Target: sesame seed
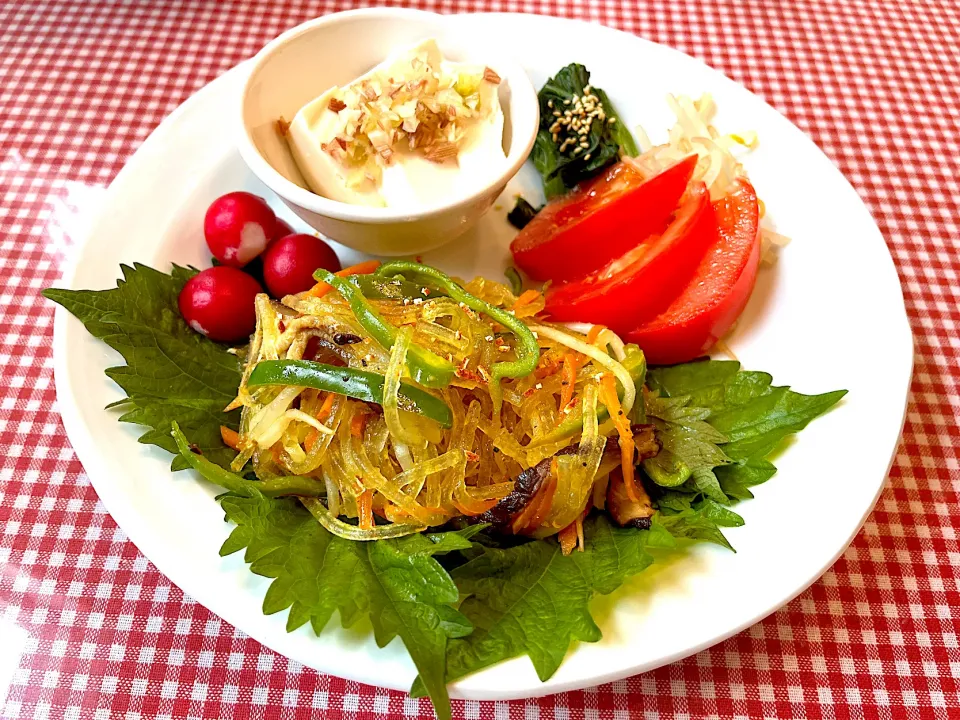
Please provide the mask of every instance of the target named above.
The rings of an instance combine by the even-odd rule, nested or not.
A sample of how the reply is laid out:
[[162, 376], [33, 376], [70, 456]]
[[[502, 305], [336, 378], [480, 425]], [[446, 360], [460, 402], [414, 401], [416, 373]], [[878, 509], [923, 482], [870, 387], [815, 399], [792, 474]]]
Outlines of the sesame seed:
[[583, 148], [579, 146], [577, 147], [576, 147], [574, 151], [574, 155], [577, 155], [581, 153], [583, 149]]
[[551, 99], [550, 101], [549, 99], [547, 104], [549, 108], [553, 108], [554, 106], [553, 100]]
[[413, 298], [411, 302], [415, 305], [419, 305], [423, 303], [423, 299], [421, 298]]
[[611, 117], [606, 121], [609, 122], [607, 123], [612, 125], [616, 123], [617, 119], [616, 117]]
[[586, 141], [582, 141], [581, 143], [580, 141], [579, 147], [586, 149], [590, 148], [590, 143]]
[[564, 105], [568, 105], [567, 106], [571, 104], [571, 100], [568, 98], [569, 99], [564, 100]]
[[591, 84], [589, 84], [584, 87], [584, 92], [589, 94], [590, 93], [592, 92], [592, 88], [593, 89]]
[[485, 337], [485, 340], [488, 342], [492, 342], [494, 339], [494, 337], [489, 335]]
[[591, 153], [588, 153], [584, 155], [584, 161], [589, 161], [591, 158]]
[[562, 113], [559, 111], [555, 110], [553, 113], [553, 116], [556, 117], [562, 117]]
[[542, 389], [542, 383], [538, 383], [533, 387], [538, 390]]

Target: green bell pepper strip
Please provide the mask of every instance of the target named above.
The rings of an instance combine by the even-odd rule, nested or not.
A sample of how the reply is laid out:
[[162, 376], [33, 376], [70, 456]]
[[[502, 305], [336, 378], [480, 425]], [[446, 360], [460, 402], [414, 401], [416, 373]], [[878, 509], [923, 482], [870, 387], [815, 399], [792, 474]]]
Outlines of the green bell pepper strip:
[[375, 274], [381, 277], [389, 277], [399, 274], [429, 278], [432, 284], [440, 288], [452, 299], [465, 305], [475, 311], [486, 315], [496, 322], [509, 329], [518, 339], [517, 360], [494, 363], [490, 370], [492, 376], [490, 386], [495, 411], [498, 415], [502, 404], [502, 395], [500, 384], [502, 378], [522, 378], [534, 372], [540, 357], [538, 341], [523, 321], [506, 311], [491, 305], [467, 292], [450, 277], [433, 267], [409, 261], [392, 261], [381, 266]]
[[[628, 354], [622, 362], [623, 367], [627, 370], [634, 382], [637, 390], [637, 403], [642, 405], [643, 401], [642, 389], [646, 374], [646, 362], [643, 353], [637, 349]], [[562, 422], [552, 431], [537, 441], [537, 445], [547, 445], [571, 437], [582, 430], [583, 422], [582, 417], [572, 417]], [[599, 405], [597, 409], [598, 423], [602, 423], [609, 418], [609, 411], [605, 406]], [[623, 394], [623, 387], [617, 382], [617, 394], [622, 400]]]
[[[425, 299], [446, 296], [446, 293], [434, 287], [414, 283], [400, 278], [384, 279], [371, 274], [350, 275], [347, 280], [361, 291], [365, 298], [379, 300], [388, 299], [401, 300], [405, 298], [420, 298]], [[422, 291], [426, 290], [426, 294]]]
[[[248, 387], [267, 385], [284, 385], [308, 387], [382, 405], [383, 397], [384, 375], [353, 368], [341, 367], [305, 360], [264, 360], [255, 366], [247, 382]], [[452, 411], [442, 400], [411, 384], [401, 382], [398, 397], [398, 405], [401, 410], [418, 414], [435, 421], [445, 428], [452, 427]]]
[[693, 474], [693, 470], [670, 450], [661, 449], [655, 457], [646, 459], [642, 463], [644, 470], [653, 482], [663, 487], [676, 487], [687, 481]]
[[192, 451], [178, 424], [174, 422], [172, 426], [172, 433], [182, 458], [206, 480], [235, 494], [250, 497], [259, 493], [272, 498], [287, 496], [316, 497], [324, 496], [326, 492], [325, 483], [312, 477], [302, 476], [282, 476], [263, 481], [252, 481], [225, 469]]
[[[386, 350], [391, 349], [396, 339], [397, 328], [388, 322], [371, 306], [358, 286], [323, 269], [319, 269], [314, 274], [315, 279], [328, 283], [347, 300], [359, 324]], [[437, 388], [449, 385], [454, 375], [454, 367], [449, 361], [422, 347], [411, 345], [407, 355], [406, 365], [414, 381], [424, 386]]]

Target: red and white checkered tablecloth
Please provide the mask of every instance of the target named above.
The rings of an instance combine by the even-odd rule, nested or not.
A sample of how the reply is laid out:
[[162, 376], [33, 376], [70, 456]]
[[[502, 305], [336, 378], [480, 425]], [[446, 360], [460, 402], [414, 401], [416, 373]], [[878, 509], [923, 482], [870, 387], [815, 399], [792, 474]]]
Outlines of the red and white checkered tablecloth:
[[[960, 507], [960, 158], [960, 5], [937, 0], [852, 0], [616, 2], [612, 0], [427, 0], [421, 6], [446, 12], [496, 10], [548, 13], [599, 21], [678, 48], [712, 64], [766, 99], [815, 139], [858, 189], [883, 231], [900, 273], [916, 343], [915, 373], [903, 440], [878, 507], [844, 556], [813, 587], [778, 613], [738, 636], [679, 663], [611, 685], [528, 701], [488, 703], [454, 701], [456, 718], [605, 718], [609, 717], [960, 718]], [[53, 308], [37, 294], [58, 279], [62, 262], [100, 202], [103, 189], [158, 122], [186, 98], [292, 24], [346, 6], [339, 3], [193, 0], [0, 0], [0, 527], [0, 718], [310, 718], [433, 717], [427, 701], [322, 675], [277, 655], [215, 617], [162, 577], [109, 518], [69, 445], [57, 413], [51, 353]]]

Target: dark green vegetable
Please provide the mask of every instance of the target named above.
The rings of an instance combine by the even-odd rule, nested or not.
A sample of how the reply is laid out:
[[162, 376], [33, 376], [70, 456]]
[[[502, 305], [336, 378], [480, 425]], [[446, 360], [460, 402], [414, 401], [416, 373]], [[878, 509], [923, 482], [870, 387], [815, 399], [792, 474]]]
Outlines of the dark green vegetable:
[[[539, 94], [540, 108], [540, 127], [532, 155], [534, 163], [542, 178], [547, 199], [560, 195], [619, 159], [620, 155], [636, 156], [639, 151], [631, 134], [619, 117], [605, 92], [590, 85], [590, 72], [582, 65], [574, 63], [562, 69], [544, 85]], [[574, 117], [579, 115], [578, 105], [584, 107], [586, 97], [586, 107], [602, 107], [602, 116], [598, 114], [590, 119], [589, 132], [581, 137], [576, 129], [565, 127], [565, 112], [570, 111]], [[591, 113], [585, 110], [580, 120]], [[585, 142], [588, 147], [582, 147], [580, 142]], [[572, 137], [577, 140], [566, 143]]]
[[172, 435], [175, 448], [186, 465], [196, 470], [207, 480], [235, 494], [247, 496], [255, 495], [260, 483], [246, 479], [212, 462], [198, 452], [194, 452], [193, 448], [182, 432], [178, 424], [175, 420], [172, 424]]
[[[339, 367], [306, 360], [266, 360], [257, 364], [248, 380], [248, 386], [273, 385], [287, 385], [308, 387], [382, 405], [384, 379], [383, 375], [353, 368]], [[450, 408], [440, 399], [415, 386], [401, 381], [398, 396], [398, 405], [401, 410], [422, 415], [437, 422], [444, 427], [452, 426], [452, 414]]]
[[[517, 656], [529, 655], [539, 675], [545, 678], [560, 664], [572, 641], [599, 639], [591, 602], [596, 595], [609, 593], [650, 564], [652, 548], [680, 547], [695, 539], [728, 545], [721, 530], [744, 522], [726, 503], [753, 496], [751, 489], [777, 472], [767, 458], [787, 438], [840, 400], [844, 391], [808, 396], [774, 385], [766, 373], [741, 371], [736, 362], [708, 361], [650, 370], [646, 378], [650, 389], [649, 420], [673, 436], [674, 446], [688, 467], [702, 462], [710, 444], [718, 445], [728, 460], [707, 474], [700, 467], [680, 487], [650, 489], [658, 508], [648, 531], [614, 527], [603, 515], [585, 519], [586, 551], [563, 556], [555, 539], [508, 543], [489, 541], [470, 549], [470, 531], [419, 534], [392, 540], [360, 543], [329, 534], [295, 498], [268, 498], [264, 491], [290, 491], [292, 480], [250, 481], [224, 469], [236, 455], [220, 441], [220, 425], [236, 426], [236, 417], [222, 413], [241, 380], [237, 356], [191, 330], [177, 313], [177, 294], [194, 271], [174, 266], [170, 275], [139, 265], [123, 268], [124, 279], [113, 289], [98, 291], [47, 290], [44, 294], [78, 317], [90, 332], [121, 352], [127, 364], [107, 371], [125, 393], [123, 420], [148, 427], [141, 440], [178, 453], [174, 468], [194, 467], [207, 479], [230, 490], [217, 497], [228, 521], [236, 525], [220, 552], [224, 556], [243, 551], [253, 573], [272, 580], [262, 608], [266, 614], [286, 612], [288, 631], [308, 624], [319, 634], [336, 611], [345, 628], [369, 620], [379, 647], [400, 636], [420, 674], [414, 693], [429, 692], [441, 720], [450, 718], [450, 703], [443, 682]], [[456, 551], [465, 553], [441, 565], [435, 556]], [[715, 499], [715, 479], [725, 498]], [[639, 360], [628, 345], [627, 359]], [[719, 433], [726, 442], [710, 443]], [[305, 492], [317, 486], [295, 488]]]
[[263, 491], [264, 483], [249, 481], [215, 466], [189, 451], [188, 442], [174, 425], [174, 434], [183, 464], [193, 466], [205, 479], [233, 491], [218, 498], [227, 520], [237, 525], [219, 552], [223, 557], [246, 549], [244, 557], [256, 575], [272, 579], [262, 607], [266, 615], [288, 610], [286, 629], [291, 632], [308, 623], [318, 636], [337, 610], [343, 627], [352, 627], [359, 620], [368, 618], [379, 646], [383, 647], [399, 635], [419, 673], [420, 683], [434, 703], [438, 720], [449, 720], [452, 712], [445, 684], [447, 642], [468, 635], [474, 628], [455, 608], [461, 598], [456, 585], [435, 556], [469, 549], [476, 528], [440, 533], [424, 533], [372, 542], [355, 542], [329, 533], [295, 498], [268, 498]]
[[263, 495], [273, 498], [288, 496], [313, 497], [321, 497], [326, 495], [326, 487], [324, 482], [308, 476], [283, 476], [265, 480], [258, 483], [258, 488]]
[[[144, 426], [140, 442], [155, 445], [176, 454], [176, 446], [170, 434], [171, 423], [176, 420], [209, 461], [228, 467], [236, 453], [222, 442], [220, 425], [238, 429], [240, 410], [224, 413], [222, 409], [235, 398], [242, 375], [237, 357], [227, 352], [225, 347], [192, 330], [178, 311], [178, 296], [184, 285], [198, 271], [174, 265], [168, 274], [137, 263], [132, 266], [121, 266], [123, 277], [114, 288], [103, 290], [71, 290], [50, 288], [42, 293], [45, 297], [61, 305], [81, 321], [89, 332], [120, 353], [126, 363], [106, 370], [106, 374], [119, 385], [126, 397], [111, 406], [122, 409], [119, 421]], [[178, 470], [186, 467], [182, 459], [175, 455], [172, 468]]]
[[497, 308], [467, 292], [450, 277], [433, 267], [409, 261], [392, 261], [381, 266], [377, 271], [377, 276], [388, 277], [400, 274], [407, 276], [421, 276], [430, 279], [433, 284], [441, 288], [454, 300], [477, 312], [484, 314], [513, 332], [519, 342], [516, 349], [517, 359], [513, 361], [499, 362], [492, 365], [490, 386], [491, 394], [498, 411], [500, 399], [499, 382], [503, 377], [518, 378], [525, 377], [533, 372], [539, 360], [539, 344], [526, 324], [507, 311]]
[[508, 213], [507, 218], [512, 225], [520, 231], [534, 218], [541, 208], [536, 208], [522, 197], [517, 197], [516, 203], [513, 209]]
[[516, 268], [512, 266], [508, 266], [504, 272], [505, 277], [508, 281], [513, 294], [519, 296], [523, 289], [522, 279]]
[[365, 298], [379, 300], [386, 299], [425, 298], [441, 297], [447, 294], [438, 288], [410, 282], [401, 278], [395, 278], [387, 280], [372, 274], [360, 274], [347, 277], [348, 281], [355, 285], [363, 294]]
[[[341, 294], [349, 303], [358, 322], [382, 347], [388, 350], [394, 345], [398, 329], [388, 322], [373, 308], [357, 285], [344, 278], [339, 277], [322, 268], [313, 273], [316, 280], [326, 282]], [[412, 377], [417, 383], [429, 387], [444, 387], [449, 385], [454, 373], [454, 367], [449, 361], [424, 348], [412, 344], [407, 353], [406, 363]]]
[[212, 462], [200, 454], [193, 452], [178, 424], [174, 422], [172, 426], [172, 435], [182, 458], [189, 466], [196, 470], [207, 480], [235, 494], [252, 497], [259, 493], [271, 498], [290, 496], [318, 497], [325, 495], [325, 483], [312, 477], [302, 476], [290, 476], [271, 478], [264, 481], [255, 481], [246, 479]]

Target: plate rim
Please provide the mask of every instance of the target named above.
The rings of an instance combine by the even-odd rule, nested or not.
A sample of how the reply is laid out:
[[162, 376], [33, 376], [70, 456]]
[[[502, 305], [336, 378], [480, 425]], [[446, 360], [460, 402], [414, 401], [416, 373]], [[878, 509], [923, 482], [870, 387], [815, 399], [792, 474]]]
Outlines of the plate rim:
[[[897, 453], [908, 406], [914, 359], [913, 336], [903, 296], [903, 288], [888, 244], [885, 259], [897, 280], [900, 314], [890, 322], [902, 323], [900, 330], [907, 332], [902, 349], [907, 356], [898, 361], [904, 372], [900, 421], [883, 477], [853, 530], [844, 542], [821, 567], [780, 602], [738, 625], [657, 660], [577, 679], [557, 681], [550, 680], [535, 687], [518, 690], [460, 688], [462, 680], [449, 685], [451, 696], [471, 699], [500, 700], [537, 697], [611, 682], [675, 662], [721, 642], [768, 617], [809, 588], [836, 562], [860, 531], [884, 489]], [[98, 496], [117, 524], [145, 557], [171, 582], [210, 611], [267, 647], [274, 649], [269, 639], [251, 631], [229, 617], [234, 613], [211, 609], [218, 601], [207, 602], [210, 592], [185, 587], [154, 559], [159, 553], [147, 553], [143, 548], [154, 546], [136, 522], [132, 522], [132, 508], [126, 506], [121, 493], [108, 483], [96, 481], [89, 467], [97, 469], [100, 464], [94, 451], [96, 443], [72, 398], [76, 394], [69, 378], [67, 347], [71, 323], [83, 328], [64, 308], [58, 305], [54, 317], [53, 359], [57, 401], [68, 440]], [[118, 188], [146, 162], [155, 147], [160, 147], [181, 117], [230, 80], [238, 82], [241, 75], [249, 70], [251, 60], [245, 60], [222, 74], [194, 93], [163, 119], [130, 157], [109, 185], [102, 204], [88, 228], [74, 244], [64, 262], [59, 287], [71, 288], [84, 258], [84, 252]], [[510, 20], [520, 18], [562, 24], [584, 25], [675, 53], [695, 62], [715, 76], [749, 94], [807, 138], [857, 198], [882, 239], [882, 235], [869, 209], [848, 180], [809, 136], [755, 93], [700, 60], [669, 46], [594, 21], [519, 13], [492, 12], [488, 13], [463, 13], [446, 16], [453, 18], [481, 16]], [[319, 670], [349, 679], [399, 690], [407, 688], [387, 678], [371, 681], [370, 676]], [[488, 669], [471, 676], [470, 680], [483, 677]]]

